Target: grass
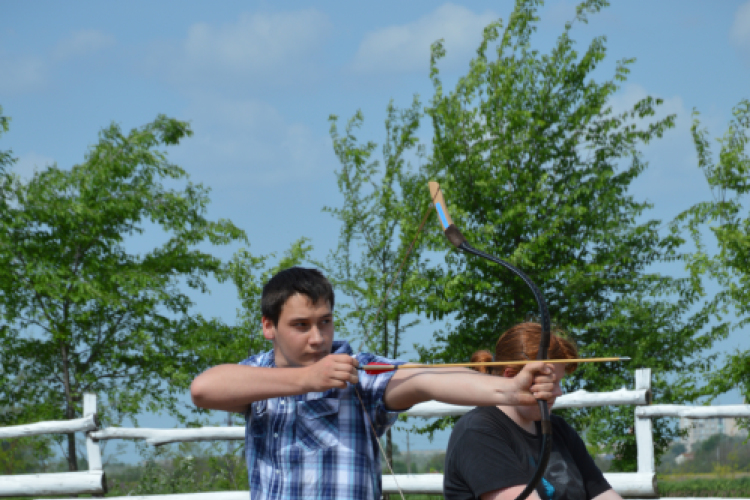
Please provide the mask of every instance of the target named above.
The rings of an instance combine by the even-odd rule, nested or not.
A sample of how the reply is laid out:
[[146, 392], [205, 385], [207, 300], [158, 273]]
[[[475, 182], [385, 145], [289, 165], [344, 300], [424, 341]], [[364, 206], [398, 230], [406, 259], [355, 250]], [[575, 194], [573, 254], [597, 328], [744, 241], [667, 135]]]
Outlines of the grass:
[[701, 475], [701, 477], [659, 477], [658, 482], [658, 492], [661, 497], [713, 497], [736, 498], [745, 498], [750, 497], [750, 476], [740, 475], [733, 477], [705, 477], [708, 475]]

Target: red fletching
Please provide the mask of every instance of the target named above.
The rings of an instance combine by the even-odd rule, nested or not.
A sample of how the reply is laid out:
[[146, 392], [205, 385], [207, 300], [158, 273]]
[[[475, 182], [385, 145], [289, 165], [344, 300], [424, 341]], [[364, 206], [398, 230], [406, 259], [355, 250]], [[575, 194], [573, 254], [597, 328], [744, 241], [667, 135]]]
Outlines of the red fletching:
[[[371, 375], [375, 375], [389, 371], [395, 370], [395, 367], [386, 363], [377, 362], [373, 362], [363, 367], [365, 373]], [[389, 369], [384, 369], [368, 370], [367, 368], [370, 366], [376, 366], [374, 365], [381, 366], [389, 366]]]

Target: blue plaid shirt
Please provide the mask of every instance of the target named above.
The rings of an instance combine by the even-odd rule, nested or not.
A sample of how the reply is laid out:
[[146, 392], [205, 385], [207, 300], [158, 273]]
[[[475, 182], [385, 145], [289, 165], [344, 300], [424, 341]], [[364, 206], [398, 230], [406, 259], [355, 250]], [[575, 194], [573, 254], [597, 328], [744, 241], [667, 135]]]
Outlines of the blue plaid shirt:
[[[388, 410], [383, 401], [384, 391], [394, 372], [369, 375], [362, 371], [356, 386], [369, 416], [369, 421], [364, 417], [362, 406], [353, 385], [349, 384], [347, 388], [265, 400], [251, 404], [246, 414], [245, 450], [249, 477], [251, 500], [276, 499], [375, 500], [380, 498], [382, 487], [379, 445], [376, 440], [397, 420], [398, 412]], [[260, 367], [275, 367], [274, 354], [272, 350], [248, 358], [239, 364]], [[401, 362], [363, 353], [354, 356], [362, 365], [374, 362], [397, 364]], [[335, 354], [352, 354], [352, 349], [346, 341], [335, 341], [332, 350]], [[369, 422], [374, 426], [375, 436]]]

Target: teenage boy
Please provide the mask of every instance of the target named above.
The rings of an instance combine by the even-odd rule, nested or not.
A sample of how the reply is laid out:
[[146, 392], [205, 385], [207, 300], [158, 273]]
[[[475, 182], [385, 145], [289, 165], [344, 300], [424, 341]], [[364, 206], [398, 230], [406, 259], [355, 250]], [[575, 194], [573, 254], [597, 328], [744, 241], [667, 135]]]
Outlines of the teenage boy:
[[243, 413], [246, 419], [245, 451], [252, 499], [309, 499], [378, 500], [382, 494], [378, 439], [395, 421], [399, 413], [418, 403], [433, 400], [462, 405], [535, 405], [536, 398], [551, 399], [555, 375], [550, 366], [539, 363], [528, 364], [515, 378], [495, 377], [460, 368], [396, 370], [373, 375], [358, 371], [358, 367], [370, 363], [402, 364], [402, 362], [364, 353], [354, 354], [346, 341], [334, 341], [333, 313], [334, 293], [329, 281], [317, 270], [294, 267], [277, 273], [264, 287], [261, 300], [263, 336], [274, 344], [271, 351], [249, 357], [237, 365], [218, 365], [197, 376], [191, 386], [192, 401], [199, 407]]

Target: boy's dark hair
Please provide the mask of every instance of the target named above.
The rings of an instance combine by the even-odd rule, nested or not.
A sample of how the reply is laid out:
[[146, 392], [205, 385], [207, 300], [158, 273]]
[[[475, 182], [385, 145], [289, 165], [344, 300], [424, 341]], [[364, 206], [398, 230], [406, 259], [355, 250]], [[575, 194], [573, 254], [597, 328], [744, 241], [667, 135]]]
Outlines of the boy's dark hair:
[[269, 318], [276, 327], [283, 307], [290, 297], [296, 294], [301, 294], [306, 296], [315, 304], [321, 299], [329, 302], [332, 311], [334, 304], [334, 294], [333, 287], [324, 275], [316, 269], [297, 267], [292, 267], [279, 272], [270, 279], [263, 288], [261, 302], [261, 310], [263, 317]]

